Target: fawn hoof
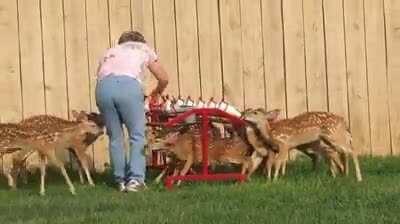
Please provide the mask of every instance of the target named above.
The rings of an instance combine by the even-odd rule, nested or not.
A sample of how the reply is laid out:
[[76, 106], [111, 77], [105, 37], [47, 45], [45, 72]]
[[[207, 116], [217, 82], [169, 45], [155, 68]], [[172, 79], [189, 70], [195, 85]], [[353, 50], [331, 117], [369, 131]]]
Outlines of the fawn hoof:
[[75, 189], [70, 189], [70, 191], [72, 195], [76, 195], [76, 193]]
[[40, 196], [45, 196], [45, 192], [43, 191], [41, 191], [40, 194]]

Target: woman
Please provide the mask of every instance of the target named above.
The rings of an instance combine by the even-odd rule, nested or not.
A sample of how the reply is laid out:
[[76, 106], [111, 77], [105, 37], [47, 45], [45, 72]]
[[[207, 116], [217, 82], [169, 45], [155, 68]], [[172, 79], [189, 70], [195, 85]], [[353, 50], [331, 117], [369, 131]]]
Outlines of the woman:
[[[104, 119], [109, 139], [109, 145], [114, 179], [120, 191], [131, 191], [135, 192], [145, 188], [145, 173], [146, 169], [144, 148], [145, 142], [145, 127], [144, 96], [142, 83], [144, 76], [144, 71], [146, 67], [148, 68], [158, 81], [158, 85], [150, 94], [151, 97], [158, 97], [163, 91], [168, 83], [168, 75], [160, 63], [156, 54], [147, 44], [142, 34], [136, 31], [129, 31], [123, 33], [120, 37], [117, 46], [109, 49], [106, 52], [100, 59], [97, 73], [96, 102], [99, 109]], [[129, 136], [129, 140], [130, 156], [126, 162], [125, 155], [123, 145], [123, 133], [122, 124], [126, 125]]]

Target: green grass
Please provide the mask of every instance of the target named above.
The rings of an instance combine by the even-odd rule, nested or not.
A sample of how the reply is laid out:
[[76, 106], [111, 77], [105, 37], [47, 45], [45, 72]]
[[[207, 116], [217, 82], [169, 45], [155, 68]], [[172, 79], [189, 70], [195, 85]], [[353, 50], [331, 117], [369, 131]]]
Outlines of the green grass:
[[95, 180], [98, 185], [94, 188], [79, 184], [77, 176], [73, 176], [78, 195], [72, 196], [58, 173], [51, 173], [48, 179], [47, 194], [44, 198], [38, 195], [38, 183], [35, 175], [30, 184], [23, 186], [17, 191], [11, 191], [7, 189], [3, 178], [0, 184], [0, 223], [130, 223], [274, 223], [400, 223], [400, 158], [375, 158], [363, 157], [361, 163], [364, 179], [363, 183], [356, 183], [354, 175], [332, 179], [328, 174], [325, 166], [320, 172], [312, 172], [310, 161], [297, 161], [288, 164], [287, 176], [273, 183], [269, 182], [260, 174], [256, 174], [251, 181], [244, 184], [238, 184], [234, 182], [194, 183], [185, 183], [180, 187], [176, 187], [171, 191], [166, 191], [161, 185], [149, 184], [150, 190], [142, 193], [120, 193], [115, 191], [110, 184], [109, 174], [96, 175]]

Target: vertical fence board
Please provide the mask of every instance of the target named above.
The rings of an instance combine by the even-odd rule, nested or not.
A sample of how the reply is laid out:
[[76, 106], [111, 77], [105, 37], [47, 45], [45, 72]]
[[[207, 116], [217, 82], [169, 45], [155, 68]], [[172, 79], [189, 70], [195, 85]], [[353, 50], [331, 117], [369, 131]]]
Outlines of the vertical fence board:
[[175, 21], [174, 12], [174, 0], [154, 0], [153, 3], [154, 12], [155, 28], [155, 40], [157, 52], [161, 62], [165, 67], [170, 76], [170, 82], [166, 88], [165, 92], [176, 96], [179, 94], [179, 88], [177, 64], [176, 33]]
[[199, 63], [198, 40], [197, 27], [196, 4], [196, 0], [175, 0], [176, 12], [177, 45], [178, 53], [178, 63], [180, 92], [183, 97], [188, 96], [194, 97], [196, 98], [200, 96], [200, 86]]
[[346, 61], [343, 18], [343, 6], [342, 1], [338, 0], [330, 1], [332, 0], [323, 0], [324, 7], [323, 7], [325, 18], [326, 63], [327, 65], [328, 92], [329, 100], [329, 110], [332, 112], [344, 117], [348, 124], [348, 105], [347, 90], [346, 67]]
[[324, 31], [322, 4], [322, 0], [303, 0], [304, 25], [305, 41], [306, 63], [307, 88], [308, 104], [309, 111], [327, 111], [328, 107], [326, 73], [325, 54]]
[[90, 88], [88, 70], [87, 45], [85, 6], [85, 1], [72, 0], [74, 1], [64, 1], [65, 32], [66, 52], [68, 86], [69, 110], [83, 110], [90, 111]]
[[[110, 45], [109, 39], [108, 12], [107, 0], [87, 0], [86, 6], [87, 24], [88, 45], [89, 75], [90, 79], [91, 105], [91, 111], [97, 111], [98, 109], [96, 105], [95, 95], [96, 81], [96, 73], [98, 65], [98, 60]], [[109, 152], [107, 148], [108, 142], [108, 138], [104, 136], [95, 142], [93, 150], [94, 168], [98, 171], [104, 171], [106, 163], [109, 163]]]
[[110, 33], [111, 45], [114, 46], [116, 45], [120, 36], [122, 32], [126, 31], [131, 30], [130, 4], [130, 0], [109, 0], [109, 13]]
[[199, 41], [200, 65], [202, 96], [207, 101], [210, 97], [214, 97], [218, 99], [222, 98], [222, 82], [221, 59], [221, 45], [219, 23], [218, 2], [214, 0], [201, 0], [197, 2], [198, 25]]
[[243, 67], [245, 106], [247, 108], [254, 108], [261, 107], [265, 108], [265, 83], [260, 80], [264, 80], [263, 53], [263, 41], [262, 33], [260, 1], [246, 0], [241, 0], [241, 9], [242, 31], [242, 41], [243, 63]]
[[390, 135], [389, 118], [388, 103], [387, 84], [386, 67], [385, 44], [385, 36], [383, 6], [383, 0], [364, 0], [365, 8], [365, 17], [366, 47], [367, 61], [369, 102], [370, 114], [371, 135], [371, 143], [372, 153], [375, 155], [390, 155], [391, 151], [390, 146]]
[[[153, 5], [152, 1], [146, 0], [131, 0], [132, 24], [133, 30], [137, 30], [141, 32], [144, 36], [148, 45], [153, 48], [155, 47], [154, 34], [154, 24], [153, 17], [154, 19], [153, 10]], [[149, 94], [155, 87], [157, 83], [157, 81], [153, 75], [149, 71], [145, 71], [145, 77], [144, 84], [145, 94]]]
[[0, 95], [2, 100], [0, 102], [0, 122], [16, 122], [20, 120], [22, 116], [22, 100], [21, 96], [20, 73], [19, 48], [18, 21], [18, 10], [16, 1], [0, 1], [0, 34], [0, 43], [1, 47], [0, 56], [0, 73], [2, 78], [0, 80]]
[[[145, 24], [144, 26], [145, 22], [144, 1], [146, 1], [147, 0], [130, 0], [131, 18], [132, 29], [135, 30], [142, 32], [144, 35]], [[152, 16], [152, 13], [150, 13], [151, 14], [146, 16]], [[147, 1], [150, 2], [150, 3], [153, 1]], [[147, 39], [147, 36], [144, 37]], [[151, 12], [153, 10], [149, 11]]]
[[21, 72], [23, 100], [24, 117], [28, 117], [33, 115], [45, 113], [45, 101], [44, 94], [43, 71], [42, 48], [40, 13], [40, 5], [39, 0], [26, 1], [18, 0], [20, 39], [21, 65]]
[[90, 111], [90, 86], [88, 73], [87, 42], [86, 30], [85, 1], [72, 0], [74, 1], [64, 1], [64, 13], [65, 35], [66, 60], [67, 70], [67, 83], [68, 91], [69, 113], [71, 119], [71, 111], [74, 110], [80, 111], [81, 110]]
[[284, 56], [283, 24], [282, 17], [282, 2], [274, 0], [262, 0], [262, 16], [263, 32], [264, 54], [265, 78], [266, 97], [267, 107], [268, 110], [277, 109], [281, 109], [284, 116], [286, 115], [286, 88], [285, 79]]
[[44, 65], [45, 83], [46, 105], [47, 113], [64, 118], [68, 118], [68, 102], [66, 78], [65, 61], [64, 31], [63, 22], [63, 9], [61, 0], [42, 0], [41, 3], [42, 11], [43, 41]]
[[353, 1], [344, 1], [345, 33], [346, 37], [347, 69], [350, 112], [350, 125], [353, 135], [354, 147], [360, 152], [368, 154], [371, 152], [370, 143], [369, 115], [368, 106], [367, 82], [366, 75], [365, 46], [363, 14], [363, 0], [355, 0]]
[[400, 152], [400, 87], [399, 89], [400, 83], [400, 2], [397, 0], [385, 0], [386, 31], [387, 43], [388, 77], [389, 88], [390, 110], [390, 122], [391, 126], [392, 146], [392, 154], [398, 155]]
[[239, 0], [221, 0], [220, 3], [221, 30], [222, 46], [223, 80], [223, 91], [225, 99], [240, 109], [244, 109], [243, 80], [243, 65], [242, 58], [241, 35], [240, 6]]
[[302, 0], [283, 0], [284, 29], [285, 40], [286, 72], [287, 109], [288, 117], [296, 116], [299, 113], [307, 111], [307, 99], [305, 75], [304, 41], [303, 23], [302, 14]]

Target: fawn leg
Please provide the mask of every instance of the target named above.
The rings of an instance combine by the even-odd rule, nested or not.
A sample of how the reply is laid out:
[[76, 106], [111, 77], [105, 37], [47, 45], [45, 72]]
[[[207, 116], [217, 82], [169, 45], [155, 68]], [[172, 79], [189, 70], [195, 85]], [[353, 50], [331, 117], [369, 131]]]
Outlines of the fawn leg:
[[348, 154], [344, 153], [342, 153], [341, 158], [342, 156], [342, 160], [344, 163], [344, 172], [347, 177], [349, 174], [349, 161]]
[[95, 186], [94, 182], [92, 178], [89, 170], [89, 166], [88, 161], [90, 161], [90, 160], [89, 156], [82, 151], [77, 150], [76, 153], [82, 168], [80, 170], [83, 168], [84, 171], [86, 175], [86, 177], [90, 186]]
[[325, 157], [329, 163], [329, 167], [332, 177], [336, 177], [337, 169], [336, 170], [337, 166], [341, 171], [343, 170], [343, 166], [336, 150], [329, 146], [323, 145], [319, 145], [318, 147], [318, 151], [322, 153]]
[[56, 157], [55, 152], [53, 149], [52, 151], [47, 154], [48, 158], [53, 162], [55, 166], [57, 166], [60, 170], [62, 174], [63, 175], [66, 182], [69, 187], [70, 192], [74, 195], [76, 194], [75, 189], [68, 175], [63, 163]]
[[284, 158], [286, 159], [282, 161], [282, 164], [281, 175], [284, 176], [286, 172], [286, 165], [288, 160], [288, 156], [287, 158]]
[[251, 156], [250, 161], [251, 159], [251, 167], [250, 167], [247, 175], [247, 179], [250, 179], [250, 177], [254, 171], [258, 168], [259, 164], [262, 162], [263, 158], [257, 151], [254, 151]]
[[10, 170], [4, 170], [4, 172], [7, 178], [9, 187], [13, 190], [17, 189], [16, 188], [16, 183], [14, 179], [13, 175], [12, 175]]
[[334, 152], [329, 153], [329, 156], [331, 160], [332, 160], [334, 164], [333, 163], [334, 168], [339, 168], [339, 170], [342, 174], [344, 171], [344, 167], [338, 153], [336, 151]]
[[79, 165], [78, 170], [78, 174], [80, 179], [80, 183], [83, 185], [85, 182], [85, 180], [83, 176], [83, 170], [81, 166], [82, 165]]
[[13, 156], [11, 152], [10, 154], [2, 155], [0, 153], [0, 159], [3, 159], [3, 173], [5, 177], [6, 177], [8, 182], [8, 186], [12, 189], [16, 189], [16, 179], [15, 179], [13, 174], [13, 170], [15, 170], [15, 166], [13, 163]]
[[268, 154], [268, 155], [265, 159], [264, 157], [263, 163], [264, 167], [263, 168], [263, 172], [262, 170], [263, 175], [267, 176], [265, 175], [267, 175], [267, 171], [268, 167], [267, 168], [268, 164], [267, 165], [268, 161], [268, 158], [272, 155]]
[[273, 152], [274, 153], [270, 153], [268, 157], [266, 162], [267, 176], [268, 180], [270, 180], [272, 176], [272, 167], [274, 164], [277, 154]]
[[357, 154], [353, 151], [352, 150], [351, 155], [353, 159], [354, 167], [355, 165], [356, 175], [357, 181], [361, 182], [362, 181], [362, 177], [360, 168]]
[[355, 167], [356, 174], [356, 178], [358, 182], [361, 182], [362, 181], [362, 177], [358, 159], [358, 154], [354, 150], [351, 143], [351, 137], [350, 133], [346, 131], [341, 134], [338, 139], [339, 144], [338, 148], [341, 148], [345, 155], [345, 171], [347, 176], [349, 172], [348, 155], [350, 155], [352, 157], [353, 163]]
[[[189, 156], [186, 161], [184, 166], [180, 173], [181, 177], [182, 176], [186, 175], [189, 170], [191, 167], [193, 163], [193, 157], [191, 156]], [[180, 179], [177, 183], [178, 187], [181, 184], [181, 180]]]
[[162, 172], [158, 175], [154, 181], [156, 184], [159, 184], [161, 180], [165, 175], [168, 169], [168, 167], [167, 167], [163, 169]]
[[46, 168], [46, 159], [45, 155], [39, 154], [40, 164], [40, 173], [41, 177], [40, 186], [40, 195], [45, 195], [45, 184]]
[[284, 145], [280, 145], [279, 148], [280, 150], [275, 161], [275, 170], [273, 180], [277, 180], [279, 173], [280, 170], [283, 162], [288, 158], [289, 149], [288, 147]]
[[331, 175], [334, 179], [336, 176], [336, 170], [337, 172], [335, 162], [331, 159], [329, 159], [329, 164]]

